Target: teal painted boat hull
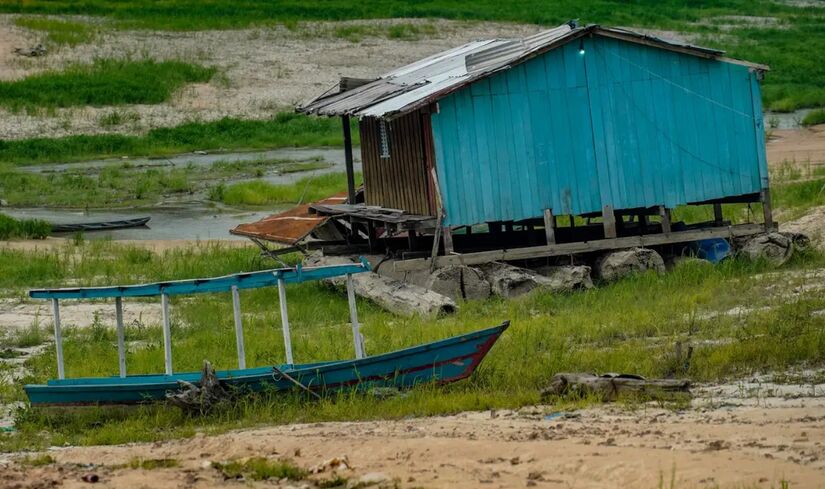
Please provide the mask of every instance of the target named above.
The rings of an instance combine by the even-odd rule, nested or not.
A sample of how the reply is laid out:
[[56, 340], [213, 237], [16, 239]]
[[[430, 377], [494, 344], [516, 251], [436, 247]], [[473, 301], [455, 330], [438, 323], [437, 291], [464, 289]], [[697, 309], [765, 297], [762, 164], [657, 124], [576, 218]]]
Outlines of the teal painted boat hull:
[[[463, 379], [471, 375], [500, 336], [510, 326], [508, 321], [498, 326], [422, 345], [361, 359], [308, 364], [282, 365], [276, 368], [315, 392], [332, 392], [344, 389], [368, 389], [376, 387], [394, 387], [403, 389], [430, 382], [447, 383]], [[140, 375], [124, 377], [82, 378], [51, 380], [45, 385], [29, 385], [23, 386], [32, 406], [61, 406], [147, 403], [165, 399], [167, 392], [180, 390], [179, 380], [197, 384], [201, 381], [199, 371], [170, 375]], [[249, 369], [220, 371], [216, 374], [225, 386], [243, 391], [284, 391], [296, 388], [295, 384], [270, 366]]]

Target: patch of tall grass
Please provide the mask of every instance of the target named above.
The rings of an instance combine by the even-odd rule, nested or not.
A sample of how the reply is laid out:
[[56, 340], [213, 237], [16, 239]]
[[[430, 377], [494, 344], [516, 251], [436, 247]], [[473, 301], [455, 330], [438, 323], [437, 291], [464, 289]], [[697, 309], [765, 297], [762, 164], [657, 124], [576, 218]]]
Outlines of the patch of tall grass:
[[188, 83], [209, 81], [217, 69], [180, 61], [129, 60], [103, 59], [87, 65], [73, 65], [61, 71], [53, 71], [36, 74], [20, 80], [0, 82], [0, 104], [12, 110], [82, 106], [102, 106], [132, 104], [155, 104], [167, 101], [175, 91]]
[[[341, 146], [343, 142], [340, 119], [312, 117], [283, 111], [269, 120], [245, 120], [234, 118], [225, 118], [210, 122], [190, 122], [174, 127], [153, 129], [140, 136], [131, 136], [112, 134], [68, 136], [60, 138], [35, 138], [19, 140], [0, 140], [0, 162], [12, 163], [21, 165], [41, 163], [65, 162], [125, 156], [157, 156], [219, 148], [230, 150], [308, 146]], [[354, 145], [359, 143], [357, 121], [352, 120]]]
[[96, 36], [96, 30], [91, 24], [60, 19], [44, 17], [29, 16], [27, 17], [19, 17], [14, 20], [15, 25], [36, 31], [43, 32], [46, 34], [46, 42], [53, 46], [67, 45], [72, 47], [80, 44], [90, 42]]
[[802, 124], [807, 126], [821, 124], [825, 123], [825, 109], [818, 109], [810, 112], [805, 116], [801, 122]]
[[[272, 184], [262, 180], [257, 180], [232, 184], [223, 189], [220, 194], [217, 194], [213, 197], [220, 197], [223, 203], [230, 205], [266, 205], [286, 203], [307, 203], [331, 196], [346, 190], [347, 186], [345, 173], [328, 173], [330, 174], [308, 176], [301, 179], [292, 184]], [[356, 185], [360, 185], [362, 179], [361, 174], [356, 174]]]
[[4, 214], [0, 214], [0, 240], [7, 240], [13, 238], [36, 239], [44, 239], [51, 233], [51, 226], [47, 222], [37, 219], [16, 219]]

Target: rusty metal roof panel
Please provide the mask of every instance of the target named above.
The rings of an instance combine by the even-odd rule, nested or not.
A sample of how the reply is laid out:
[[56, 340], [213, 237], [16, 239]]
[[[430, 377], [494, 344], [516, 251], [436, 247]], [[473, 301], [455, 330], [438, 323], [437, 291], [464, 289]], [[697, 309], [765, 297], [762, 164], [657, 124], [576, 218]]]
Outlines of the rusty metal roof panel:
[[[572, 21], [566, 24], [520, 39], [494, 39], [472, 42], [428, 57], [388, 72], [376, 80], [351, 90], [315, 99], [297, 108], [299, 112], [322, 115], [351, 115], [359, 117], [375, 117], [392, 118], [422, 107], [476, 80], [512, 66], [585, 34], [605, 35], [706, 57], [721, 57], [723, 51], [695, 46], [623, 29], [602, 27], [597, 25], [579, 27]], [[745, 64], [757, 69], [768, 69], [765, 66], [724, 58], [723, 61]]]
[[317, 228], [326, 223], [329, 217], [316, 214], [311, 212], [311, 205], [316, 204], [336, 205], [346, 202], [346, 195], [339, 194], [311, 204], [300, 205], [278, 214], [271, 215], [253, 223], [240, 224], [230, 231], [231, 234], [280, 243], [290, 246], [297, 244], [308, 236]]

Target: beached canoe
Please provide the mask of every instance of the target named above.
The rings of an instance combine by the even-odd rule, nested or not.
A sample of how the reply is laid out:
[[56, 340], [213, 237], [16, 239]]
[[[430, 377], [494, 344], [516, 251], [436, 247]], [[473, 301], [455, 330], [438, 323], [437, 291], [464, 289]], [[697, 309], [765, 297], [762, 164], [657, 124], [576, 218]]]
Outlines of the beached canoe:
[[[238, 369], [219, 371], [214, 375], [228, 388], [252, 391], [280, 391], [299, 388], [317, 393], [349, 389], [361, 390], [376, 387], [408, 388], [426, 382], [445, 383], [460, 380], [472, 374], [510, 322], [505, 322], [498, 326], [392, 352], [370, 356], [366, 354], [357, 314], [352, 275], [371, 271], [369, 263], [363, 258], [358, 262], [324, 266], [269, 269], [222, 276], [139, 284], [93, 287], [77, 287], [29, 290], [29, 296], [34, 299], [52, 300], [58, 378], [39, 385], [25, 385], [25, 390], [33, 406], [89, 405], [104, 404], [134, 404], [165, 399], [167, 393], [179, 391], [183, 383], [199, 385], [202, 377], [199, 372], [173, 373], [172, 342], [169, 300], [170, 296], [210, 293], [232, 293], [238, 363]], [[355, 359], [305, 364], [294, 363], [285, 291], [287, 285], [345, 275]], [[114, 299], [118, 344], [119, 376], [98, 378], [66, 378], [63, 355], [63, 342], [60, 318], [60, 300]], [[281, 365], [247, 369], [240, 301], [240, 291], [277, 286], [286, 361]], [[128, 375], [123, 318], [123, 300], [131, 298], [161, 297], [161, 309], [165, 374]]]
[[[496, 341], [508, 326], [508, 321], [498, 326], [388, 353], [357, 359], [322, 363], [277, 366], [277, 370], [271, 367], [218, 371], [216, 375], [224, 386], [245, 391], [284, 391], [298, 388], [296, 382], [315, 392], [321, 393], [349, 389], [366, 390], [377, 387], [393, 387], [402, 389], [429, 382], [448, 383], [463, 379], [471, 375]], [[33, 406], [133, 404], [163, 400], [168, 392], [177, 392], [181, 387], [179, 380], [198, 385], [201, 375], [198, 371], [169, 375], [141, 375], [118, 377], [51, 380], [45, 385], [29, 385], [23, 386]]]
[[138, 218], [119, 220], [69, 224], [51, 224], [51, 230], [55, 233], [78, 232], [84, 232], [101, 231], [141, 227], [146, 225], [152, 217], [142, 217]]

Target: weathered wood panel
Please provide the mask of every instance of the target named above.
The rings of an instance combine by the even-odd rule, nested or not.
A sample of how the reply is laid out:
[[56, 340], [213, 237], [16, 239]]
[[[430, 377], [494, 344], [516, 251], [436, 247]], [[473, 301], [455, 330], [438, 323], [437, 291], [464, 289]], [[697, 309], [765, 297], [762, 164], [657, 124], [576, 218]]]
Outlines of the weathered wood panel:
[[375, 118], [365, 118], [360, 121], [362, 164], [365, 188], [365, 204], [403, 210], [410, 213], [422, 215], [434, 215], [426, 158], [432, 140], [424, 137], [422, 118], [430, 116], [416, 112], [385, 123], [389, 148], [389, 157], [382, 157], [380, 134], [380, 121]]

